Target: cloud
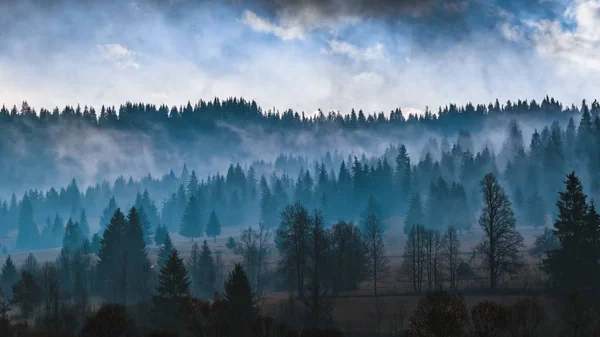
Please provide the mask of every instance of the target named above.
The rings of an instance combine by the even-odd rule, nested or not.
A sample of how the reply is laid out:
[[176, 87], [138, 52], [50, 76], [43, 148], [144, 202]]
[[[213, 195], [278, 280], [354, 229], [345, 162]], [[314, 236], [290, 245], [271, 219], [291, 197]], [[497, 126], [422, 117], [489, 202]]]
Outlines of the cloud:
[[359, 61], [370, 61], [381, 60], [385, 59], [385, 49], [384, 44], [378, 43], [373, 46], [365, 48], [360, 48], [352, 44], [347, 42], [334, 39], [328, 42], [330, 48], [330, 52], [334, 54], [344, 55], [352, 59]]
[[131, 68], [134, 69], [139, 69], [140, 65], [135, 60], [136, 56], [135, 52], [129, 50], [123, 46], [119, 44], [104, 44], [102, 45], [97, 45], [97, 48], [100, 54], [100, 57], [104, 60], [112, 63], [120, 68], [125, 69]]
[[242, 22], [248, 25], [252, 29], [257, 32], [270, 33], [284, 40], [301, 39], [305, 39], [306, 35], [306, 32], [304, 28], [300, 26], [290, 26], [284, 27], [274, 24], [267, 20], [262, 18], [250, 10], [246, 10], [243, 15]]
[[600, 25], [600, 1], [595, 0], [577, 1], [565, 11], [561, 21], [557, 20], [542, 20], [528, 23], [534, 30], [532, 34], [532, 40], [538, 53], [547, 58], [555, 60], [558, 62], [568, 62], [563, 66], [573, 67], [581, 69], [589, 69], [600, 70], [600, 31], [598, 28]]

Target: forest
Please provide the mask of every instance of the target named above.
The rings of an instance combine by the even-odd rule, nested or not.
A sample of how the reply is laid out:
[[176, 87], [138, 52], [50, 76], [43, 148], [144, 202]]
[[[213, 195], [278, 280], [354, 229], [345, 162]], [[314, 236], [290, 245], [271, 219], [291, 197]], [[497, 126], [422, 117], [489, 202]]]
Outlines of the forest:
[[[400, 108], [385, 114], [322, 112], [308, 115], [292, 111], [262, 110], [254, 101], [232, 98], [174, 107], [127, 103], [119, 107], [69, 107], [37, 111], [28, 105], [0, 109], [0, 152], [5, 160], [0, 162], [0, 259], [0, 336], [511, 336], [600, 336], [600, 300], [597, 285], [600, 280], [600, 218], [594, 201], [600, 194], [600, 104], [596, 102], [567, 107], [547, 96], [539, 103], [527, 100], [446, 106], [405, 117]], [[86, 165], [86, 158], [96, 156], [103, 159]]]

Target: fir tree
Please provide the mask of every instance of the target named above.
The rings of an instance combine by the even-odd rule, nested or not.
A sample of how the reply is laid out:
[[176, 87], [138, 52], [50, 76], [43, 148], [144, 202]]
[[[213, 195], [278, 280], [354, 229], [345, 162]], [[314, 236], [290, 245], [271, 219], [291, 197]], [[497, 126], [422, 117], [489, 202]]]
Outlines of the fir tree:
[[165, 226], [161, 226], [159, 225], [156, 229], [154, 237], [154, 241], [156, 245], [160, 245], [164, 242], [166, 237], [168, 234], [168, 228]]
[[231, 235], [226, 242], [226, 247], [231, 250], [235, 249], [237, 245], [237, 244], [235, 240]]
[[2, 286], [1, 289], [6, 289], [5, 293], [7, 299], [12, 299], [12, 287], [18, 280], [18, 275], [16, 267], [10, 255], [8, 255], [3, 266], [1, 270], [2, 272], [0, 280]]
[[167, 233], [161, 247], [160, 248], [157, 255], [157, 264], [161, 270], [163, 268], [172, 251], [174, 250], [174, 246], [172, 241], [168, 233]]
[[22, 200], [21, 204], [21, 208], [19, 213], [18, 224], [18, 234], [16, 242], [16, 248], [22, 250], [27, 250], [35, 248], [39, 243], [39, 233], [33, 217], [33, 208], [29, 198], [26, 194]]
[[417, 193], [413, 195], [413, 196], [409, 205], [408, 211], [405, 218], [404, 225], [404, 233], [408, 234], [414, 225], [423, 224], [424, 219], [423, 206], [422, 200], [419, 194]]
[[81, 248], [84, 240], [81, 230], [77, 222], [73, 222], [70, 217], [66, 225], [65, 232], [63, 238], [63, 248], [67, 250], [68, 252], [73, 253], [77, 250]]
[[190, 283], [184, 263], [176, 249], [172, 249], [164, 265], [160, 270], [158, 278], [158, 285], [156, 291], [157, 295], [153, 296], [153, 317], [156, 328], [174, 332], [181, 331], [185, 328], [187, 306], [190, 298]]
[[148, 288], [150, 276], [150, 263], [147, 256], [146, 245], [140, 215], [135, 208], [131, 208], [127, 217], [127, 222], [123, 233], [125, 246], [124, 248], [127, 257], [126, 266], [128, 286], [127, 293], [128, 298], [134, 303], [148, 298], [152, 290]]
[[125, 216], [121, 210], [117, 209], [104, 230], [100, 244], [98, 255], [97, 272], [97, 281], [99, 285], [106, 297], [112, 300], [124, 300], [125, 294], [123, 293], [122, 284], [114, 275], [120, 275], [123, 271], [123, 233], [127, 222]]
[[582, 183], [573, 171], [567, 178], [564, 191], [559, 192], [559, 199], [556, 203], [559, 213], [554, 225], [554, 233], [560, 242], [560, 249], [548, 252], [548, 257], [544, 262], [545, 269], [551, 275], [554, 286], [571, 289], [594, 288], [600, 278], [600, 268], [598, 264], [599, 255], [598, 225], [596, 212], [593, 202], [591, 208], [587, 201], [587, 197], [583, 192]]
[[[383, 213], [380, 205], [378, 204], [373, 195], [370, 195], [367, 204], [365, 208], [361, 214], [360, 228], [363, 233], [365, 232], [367, 225], [367, 221], [368, 217], [372, 215], [379, 219], [383, 219]], [[381, 231], [385, 231], [385, 229], [382, 225]]]
[[86, 209], [82, 209], [79, 219], [79, 226], [81, 230], [81, 232], [84, 238], [89, 238], [90, 232], [89, 221], [88, 223], [87, 216], [85, 210]]
[[202, 298], [206, 299], [210, 299], [214, 293], [216, 277], [216, 268], [214, 258], [211, 250], [206, 241], [205, 239], [201, 248], [199, 259], [199, 271], [200, 275], [199, 286]]
[[257, 307], [257, 301], [255, 295], [252, 290], [249, 280], [241, 264], [237, 263], [229, 275], [224, 287], [224, 298], [228, 305], [230, 325], [239, 332], [245, 331], [254, 320], [258, 312]]
[[90, 246], [90, 251], [93, 253], [97, 254], [99, 253], [101, 238], [99, 234], [97, 233], [95, 233], [92, 237], [91, 243]]
[[17, 283], [12, 286], [13, 296], [12, 303], [18, 304], [23, 318], [29, 318], [36, 307], [40, 302], [42, 293], [33, 276], [25, 270], [22, 274], [21, 279]]
[[216, 242], [216, 237], [220, 235], [221, 233], [221, 225], [218, 217], [217, 216], [216, 212], [213, 210], [210, 215], [208, 223], [206, 229], [206, 233], [207, 237], [212, 237]]
[[100, 227], [102, 231], [107, 225], [108, 225], [116, 211], [118, 207], [116, 203], [115, 197], [113, 195], [109, 201], [109, 203], [106, 208], [102, 211], [102, 214], [100, 220]]
[[64, 235], [65, 229], [63, 221], [57, 213], [54, 220], [54, 221], [52, 225], [51, 234], [52, 232], [52, 243], [51, 247], [58, 247], [61, 245]]
[[201, 237], [203, 234], [204, 230], [202, 222], [202, 218], [198, 204], [195, 196], [192, 195], [187, 203], [181, 223], [180, 231], [179, 232], [182, 236], [190, 238]]

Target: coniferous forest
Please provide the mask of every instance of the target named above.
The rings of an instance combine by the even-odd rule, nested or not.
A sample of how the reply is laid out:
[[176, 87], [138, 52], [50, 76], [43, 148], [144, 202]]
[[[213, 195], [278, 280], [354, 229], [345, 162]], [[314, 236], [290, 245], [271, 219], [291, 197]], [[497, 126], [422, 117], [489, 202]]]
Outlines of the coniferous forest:
[[600, 219], [595, 202], [600, 194], [600, 103], [583, 101], [578, 105], [565, 106], [553, 98], [447, 106], [420, 115], [403, 113], [401, 109], [373, 114], [358, 111], [305, 114], [293, 111], [264, 110], [253, 101], [233, 97], [171, 107], [129, 103], [116, 107], [67, 106], [63, 109], [35, 109], [27, 103], [0, 111], [0, 225], [0, 336], [457, 336], [597, 336], [600, 332]]

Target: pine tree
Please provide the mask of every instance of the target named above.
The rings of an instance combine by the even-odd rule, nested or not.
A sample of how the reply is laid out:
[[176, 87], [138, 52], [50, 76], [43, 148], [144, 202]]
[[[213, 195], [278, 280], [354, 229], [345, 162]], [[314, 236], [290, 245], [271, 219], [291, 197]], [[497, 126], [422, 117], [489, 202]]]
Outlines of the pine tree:
[[214, 293], [216, 277], [216, 271], [214, 258], [211, 250], [205, 239], [201, 248], [199, 259], [199, 274], [200, 272], [199, 287], [202, 298], [210, 299]]
[[117, 209], [104, 230], [100, 244], [98, 255], [97, 272], [97, 281], [104, 294], [108, 299], [116, 301], [120, 300], [124, 300], [125, 296], [120, 279], [115, 278], [115, 275], [121, 275], [123, 272], [123, 233], [127, 222], [125, 216], [121, 210]]
[[405, 218], [404, 225], [404, 233], [408, 235], [413, 226], [419, 224], [423, 224], [424, 219], [423, 206], [422, 200], [419, 194], [415, 193], [410, 201], [408, 211]]
[[29, 318], [31, 314], [34, 310], [41, 300], [42, 293], [33, 276], [27, 272], [24, 271], [19, 281], [12, 286], [13, 296], [12, 302], [19, 305], [23, 318]]
[[[365, 208], [361, 214], [360, 228], [363, 233], [366, 231], [367, 221], [368, 217], [372, 215], [379, 219], [383, 219], [383, 213], [380, 205], [378, 204], [373, 195], [370, 195], [367, 204]], [[382, 225], [382, 230], [385, 231], [385, 229]]]
[[161, 247], [160, 247], [159, 251], [157, 255], [157, 265], [158, 265], [160, 269], [162, 269], [167, 261], [167, 260], [174, 249], [174, 246], [172, 241], [168, 233], [167, 233]]
[[12, 287], [18, 280], [18, 275], [16, 267], [10, 255], [8, 255], [3, 266], [1, 270], [2, 271], [0, 280], [1, 288], [5, 290], [7, 300], [12, 298]]
[[187, 203], [181, 223], [180, 231], [179, 232], [182, 236], [190, 238], [201, 237], [203, 234], [204, 230], [202, 222], [202, 216], [201, 216], [196, 197], [192, 195]]
[[172, 249], [164, 265], [160, 270], [158, 278], [158, 285], [156, 291], [157, 295], [153, 296], [153, 317], [156, 328], [162, 329], [173, 332], [182, 331], [185, 327], [187, 307], [190, 297], [190, 283], [184, 263], [176, 249]]
[[246, 331], [254, 320], [258, 312], [257, 307], [257, 301], [247, 276], [241, 264], [237, 263], [229, 275], [224, 287], [224, 300], [228, 303], [229, 319], [230, 326], [238, 332]]
[[545, 269], [551, 275], [554, 286], [571, 289], [583, 289], [595, 287], [600, 277], [600, 268], [598, 264], [599, 252], [598, 227], [596, 210], [594, 204], [588, 205], [586, 196], [583, 192], [582, 183], [573, 171], [565, 182], [565, 191], [559, 192], [559, 199], [556, 203], [559, 213], [554, 225], [554, 233], [560, 242], [560, 249], [548, 252], [548, 257], [544, 262]]
[[21, 208], [19, 213], [18, 228], [19, 228], [18, 233], [16, 244], [16, 248], [22, 250], [27, 250], [35, 248], [39, 243], [39, 233], [33, 217], [33, 208], [29, 198], [26, 194], [22, 200], [21, 204]]
[[85, 210], [86, 209], [82, 209], [79, 220], [79, 226], [81, 230], [81, 232], [84, 238], [89, 238], [90, 232], [89, 221], [88, 223], [87, 216]]
[[105, 209], [103, 211], [100, 220], [100, 227], [102, 231], [107, 225], [108, 225], [116, 211], [117, 211], [118, 207], [116, 203], [115, 197], [113, 195], [109, 201], [109, 203]]
[[91, 253], [98, 254], [99, 252], [101, 239], [99, 234], [97, 233], [95, 233], [92, 237], [90, 248]]
[[160, 245], [164, 242], [166, 237], [168, 234], [168, 228], [165, 226], [161, 226], [159, 225], [156, 229], [154, 237], [154, 241], [156, 245]]
[[213, 210], [210, 215], [208, 223], [206, 229], [206, 233], [207, 237], [212, 237], [216, 242], [216, 237], [220, 235], [221, 233], [221, 225], [218, 217], [217, 216], [216, 212]]
[[76, 250], [80, 249], [83, 243], [84, 239], [80, 228], [78, 222], [73, 222], [70, 217], [66, 225], [65, 232], [63, 238], [63, 248], [67, 250], [71, 254], [75, 253]]
[[62, 244], [62, 240], [64, 236], [65, 227], [62, 218], [61, 219], [57, 213], [56, 215], [51, 229], [52, 237], [52, 243], [51, 247], [58, 247]]
[[127, 297], [134, 303], [145, 299], [149, 297], [152, 290], [149, 289], [150, 269], [150, 263], [147, 256], [146, 245], [140, 215], [135, 208], [131, 208], [127, 217], [127, 222], [123, 232], [125, 246], [124, 248], [127, 259], [126, 263], [127, 281]]
[[237, 244], [235, 240], [231, 235], [226, 242], [226, 247], [231, 250], [235, 249], [237, 245]]

